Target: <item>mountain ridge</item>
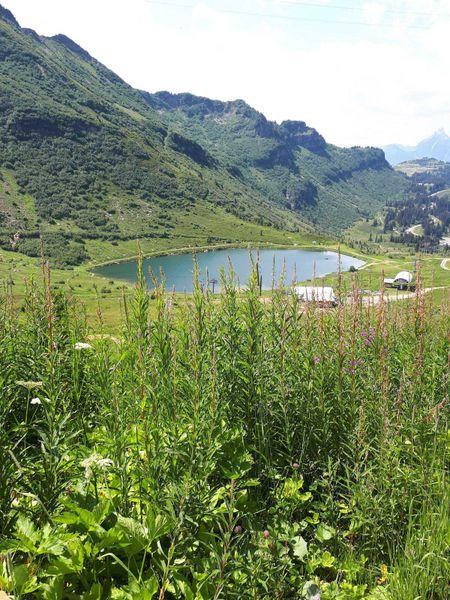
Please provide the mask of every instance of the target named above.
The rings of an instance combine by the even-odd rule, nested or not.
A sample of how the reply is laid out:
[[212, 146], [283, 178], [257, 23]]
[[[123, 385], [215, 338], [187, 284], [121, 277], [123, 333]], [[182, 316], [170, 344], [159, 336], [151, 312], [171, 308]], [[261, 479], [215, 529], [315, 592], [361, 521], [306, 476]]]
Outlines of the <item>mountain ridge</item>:
[[446, 162], [450, 162], [450, 136], [448, 136], [444, 128], [440, 128], [430, 136], [420, 141], [414, 146], [404, 146], [400, 144], [391, 144], [383, 147], [388, 162], [394, 166], [402, 162], [425, 158], [432, 158]]
[[[213, 155], [245, 180], [252, 180], [262, 192], [274, 197], [284, 196], [290, 204], [317, 222], [336, 221], [343, 227], [346, 219], [351, 219], [350, 212], [348, 189], [333, 190], [334, 200], [326, 201], [329, 214], [325, 215], [320, 196], [327, 197], [333, 184], [344, 184], [365, 171], [390, 173], [390, 168], [381, 149], [371, 148], [340, 148], [327, 143], [322, 135], [302, 121], [284, 121], [280, 124], [267, 120], [265, 116], [241, 100], [228, 101], [214, 100], [189, 93], [174, 94], [164, 91], [155, 93], [142, 92], [144, 98], [167, 121], [185, 135], [194, 139]], [[352, 181], [362, 187], [352, 190], [356, 200], [359, 194], [364, 195], [367, 182]], [[337, 201], [338, 195], [343, 201]]]

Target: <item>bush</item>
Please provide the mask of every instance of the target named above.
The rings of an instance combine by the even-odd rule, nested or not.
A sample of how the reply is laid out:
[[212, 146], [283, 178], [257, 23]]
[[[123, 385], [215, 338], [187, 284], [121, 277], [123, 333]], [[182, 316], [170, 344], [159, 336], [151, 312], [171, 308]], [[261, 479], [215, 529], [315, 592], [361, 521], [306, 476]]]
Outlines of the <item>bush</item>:
[[282, 290], [274, 292], [271, 303], [261, 302], [258, 273], [254, 272], [248, 289], [239, 293], [231, 277], [222, 279], [223, 294], [213, 297], [196, 286], [193, 296], [178, 310], [160, 286], [149, 293], [141, 277], [120, 329], [113, 336], [88, 328], [79, 305], [71, 305], [62, 292], [38, 285], [30, 286], [19, 315], [9, 297], [1, 300], [5, 309], [0, 315], [0, 371], [2, 375], [0, 441], [3, 452], [0, 470], [0, 580], [4, 592], [21, 598], [243, 598], [312, 598], [320, 594], [321, 600], [431, 598], [445, 600], [449, 578], [448, 547], [449, 498], [446, 465], [448, 450], [446, 308], [421, 302], [419, 294], [406, 311], [399, 301], [388, 307], [381, 301], [375, 311], [357, 301], [332, 309], [299, 305], [297, 297]]

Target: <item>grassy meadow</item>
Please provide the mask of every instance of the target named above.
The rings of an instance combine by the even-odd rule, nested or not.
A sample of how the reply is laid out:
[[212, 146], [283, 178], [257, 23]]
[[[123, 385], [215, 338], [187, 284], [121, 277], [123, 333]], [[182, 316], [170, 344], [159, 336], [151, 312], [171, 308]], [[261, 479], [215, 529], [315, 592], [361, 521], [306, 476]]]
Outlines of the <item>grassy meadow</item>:
[[[448, 295], [423, 294], [435, 265], [423, 264], [415, 296], [406, 302], [392, 302], [382, 293], [376, 306], [360, 301], [361, 283], [352, 274], [336, 275], [333, 284], [348, 300], [334, 309], [300, 305], [287, 289], [273, 290], [270, 302], [261, 301], [256, 268], [248, 290], [237, 290], [232, 273], [223, 274], [223, 294], [213, 296], [198, 289], [182, 301], [160, 287], [150, 293], [143, 280], [122, 294], [113, 333], [99, 306], [95, 320], [83, 306], [83, 296], [53, 282], [61, 277], [45, 268], [42, 279], [22, 281], [20, 303], [11, 284], [5, 286], [0, 314], [1, 439], [0, 492], [0, 598], [85, 599], [266, 599], [408, 600], [448, 598], [450, 520], [448, 402]], [[93, 278], [83, 270], [73, 272], [83, 286]]]
[[[220, 209], [205, 210], [201, 207], [197, 207], [189, 213], [188, 217], [180, 219], [171, 237], [145, 238], [140, 240], [140, 249], [147, 256], [174, 253], [198, 251], [206, 249], [246, 246], [261, 247], [309, 247], [315, 242], [318, 247], [332, 247], [333, 243], [330, 239], [320, 234], [312, 234], [304, 232], [290, 232], [246, 222]], [[123, 315], [121, 311], [123, 295], [128, 296], [134, 287], [121, 280], [107, 279], [96, 275], [90, 269], [103, 263], [130, 259], [137, 256], [139, 249], [135, 240], [117, 242], [92, 239], [86, 243], [91, 260], [80, 265], [63, 268], [52, 265], [52, 287], [56, 290], [64, 289], [69, 295], [79, 300], [93, 326], [98, 326], [100, 310], [102, 323], [112, 331], [117, 327]], [[38, 281], [42, 279], [41, 259], [28, 256], [11, 249], [0, 248], [0, 285], [10, 287], [14, 297], [19, 304], [23, 301], [27, 280], [31, 277]]]

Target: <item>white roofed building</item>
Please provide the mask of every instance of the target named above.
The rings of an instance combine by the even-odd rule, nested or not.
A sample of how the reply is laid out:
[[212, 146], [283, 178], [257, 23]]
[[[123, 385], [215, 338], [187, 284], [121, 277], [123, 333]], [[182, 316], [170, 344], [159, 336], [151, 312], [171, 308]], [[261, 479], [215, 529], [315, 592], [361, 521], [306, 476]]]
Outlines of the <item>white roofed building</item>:
[[306, 286], [294, 286], [294, 293], [296, 293], [300, 300], [304, 302], [316, 302], [322, 304], [333, 305], [337, 305], [337, 300], [332, 287]]
[[413, 274], [408, 271], [402, 271], [397, 274], [395, 278], [384, 278], [384, 284], [389, 287], [395, 287], [401, 289], [405, 289], [403, 288], [409, 287], [413, 280]]

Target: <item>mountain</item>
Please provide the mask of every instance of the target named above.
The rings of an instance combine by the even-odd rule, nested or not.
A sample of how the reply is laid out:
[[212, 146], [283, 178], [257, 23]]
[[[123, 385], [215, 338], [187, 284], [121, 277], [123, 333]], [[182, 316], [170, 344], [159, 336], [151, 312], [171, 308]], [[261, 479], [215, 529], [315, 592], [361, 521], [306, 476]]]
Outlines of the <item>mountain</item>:
[[396, 170], [403, 173], [409, 177], [414, 183], [431, 186], [433, 187], [433, 191], [437, 191], [450, 188], [450, 162], [446, 162], [431, 158], [425, 158], [402, 162], [395, 167]]
[[440, 129], [431, 136], [421, 141], [415, 146], [411, 147], [394, 144], [388, 145], [383, 148], [386, 158], [391, 165], [396, 165], [402, 162], [425, 158], [434, 158], [443, 161], [450, 161], [450, 138], [446, 133], [444, 129]]
[[241, 100], [223, 102], [187, 94], [173, 94], [165, 91], [154, 94], [143, 92], [143, 98], [171, 125], [200, 144], [234, 175], [275, 203], [281, 202], [305, 216], [318, 227], [338, 232], [357, 219], [370, 214], [394, 196], [399, 196], [404, 187], [404, 182], [389, 167], [381, 150], [374, 148], [340, 148], [327, 143], [318, 132], [301, 121], [285, 121], [280, 124], [269, 121], [260, 113]]
[[246, 239], [240, 231], [246, 223], [308, 233], [317, 229], [338, 232], [362, 216], [371, 215], [388, 200], [401, 195], [407, 180], [388, 165], [381, 150], [370, 148], [341, 149], [327, 144], [320, 134], [302, 122], [273, 123], [242, 101], [220, 102], [188, 95], [151, 94], [134, 89], [64, 34], [46, 38], [20, 26], [9, 10], [0, 7], [0, 245], [10, 249], [13, 235], [15, 249], [37, 257], [40, 252], [39, 235], [45, 232], [47, 253], [68, 265], [103, 256], [104, 249], [111, 244], [127, 248], [126, 243], [137, 238], [165, 238], [171, 246], [181, 245], [181, 230], [184, 246], [199, 240], [218, 243]]
[[388, 207], [385, 213], [384, 231], [391, 231], [391, 241], [407, 244], [415, 247], [417, 251], [435, 252], [440, 250], [447, 240], [450, 228], [450, 163], [431, 158], [423, 158], [400, 163], [395, 168], [406, 175], [410, 184], [409, 192], [404, 199]]

